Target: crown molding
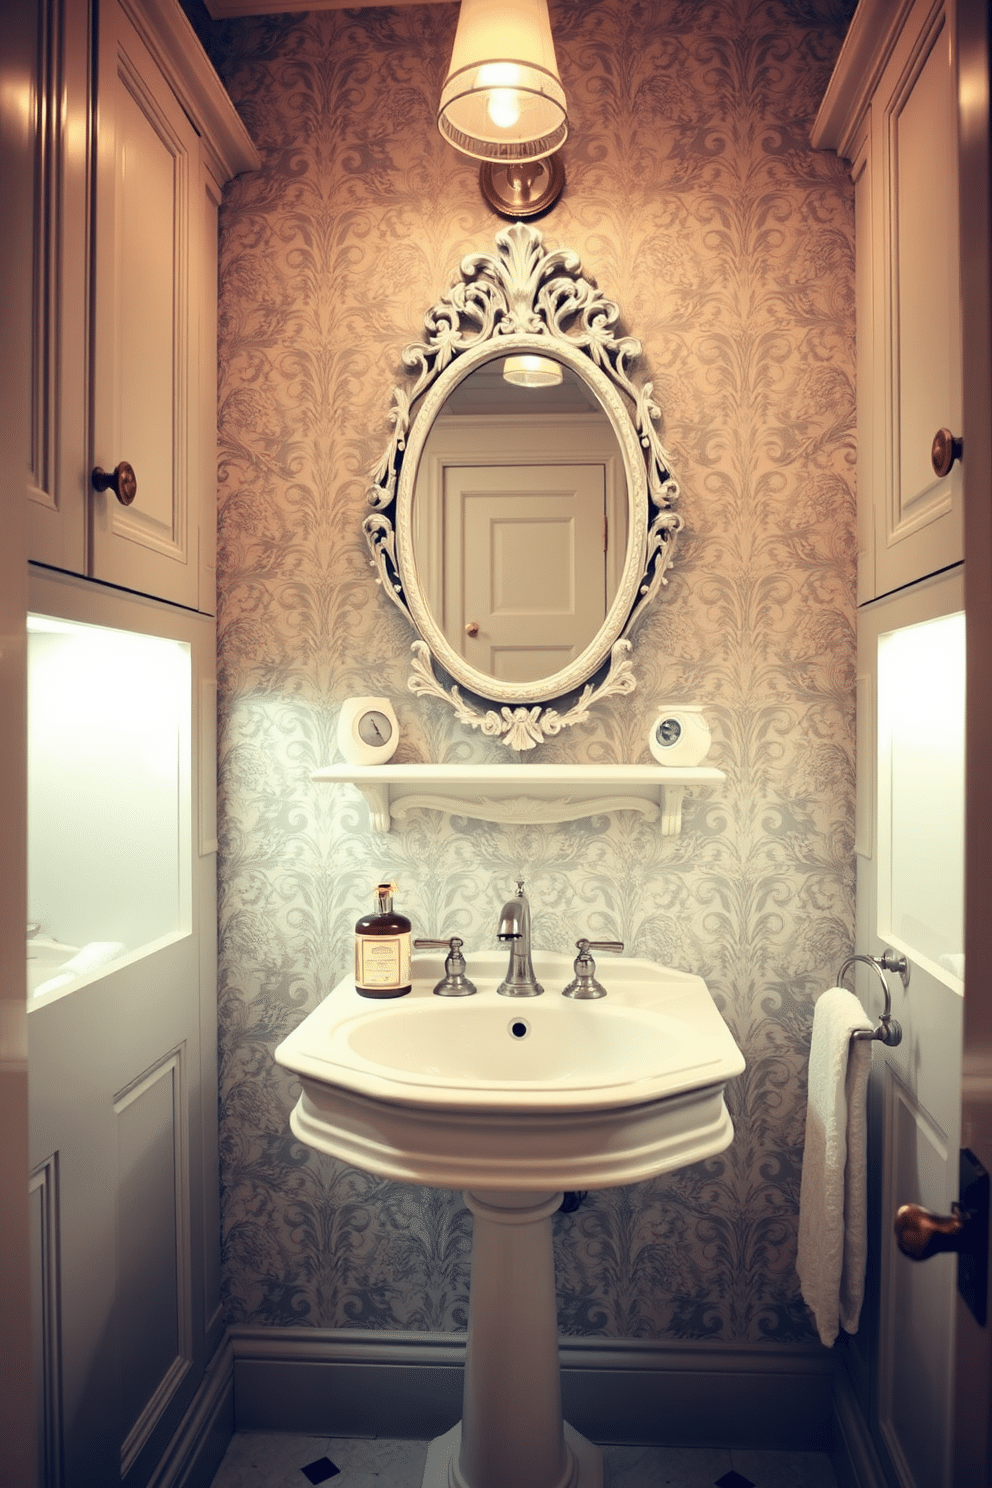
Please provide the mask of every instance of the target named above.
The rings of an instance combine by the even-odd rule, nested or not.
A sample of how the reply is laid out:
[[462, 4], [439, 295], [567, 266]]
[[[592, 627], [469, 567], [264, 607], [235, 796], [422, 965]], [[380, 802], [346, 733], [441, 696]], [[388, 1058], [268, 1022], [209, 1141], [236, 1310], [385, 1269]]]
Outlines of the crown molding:
[[850, 25], [811, 131], [811, 143], [815, 149], [832, 149], [845, 158], [851, 158], [857, 127], [891, 54], [913, 0], [861, 0]]

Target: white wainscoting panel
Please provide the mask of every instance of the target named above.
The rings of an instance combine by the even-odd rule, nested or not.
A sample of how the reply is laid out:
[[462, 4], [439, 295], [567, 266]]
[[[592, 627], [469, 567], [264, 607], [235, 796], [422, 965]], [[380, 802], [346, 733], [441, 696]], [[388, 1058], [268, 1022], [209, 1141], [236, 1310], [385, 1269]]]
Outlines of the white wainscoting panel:
[[36, 1384], [38, 1455], [38, 1479], [43, 1488], [61, 1488], [63, 1480], [62, 1437], [61, 1327], [60, 1292], [58, 1155], [52, 1154], [32, 1169], [29, 1181], [32, 1270], [32, 1306]]
[[122, 1418], [128, 1429], [121, 1450], [122, 1475], [127, 1472], [154, 1428], [192, 1362], [192, 1338], [188, 1180], [184, 1046], [178, 1046], [117, 1096], [113, 1108], [118, 1120], [118, 1304]]

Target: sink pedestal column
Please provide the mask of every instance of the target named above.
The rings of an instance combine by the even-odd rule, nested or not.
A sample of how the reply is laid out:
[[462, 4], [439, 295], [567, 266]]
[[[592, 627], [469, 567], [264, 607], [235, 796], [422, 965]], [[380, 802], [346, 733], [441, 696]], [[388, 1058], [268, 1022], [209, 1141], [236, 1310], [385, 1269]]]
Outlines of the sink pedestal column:
[[603, 1488], [601, 1452], [562, 1421], [551, 1217], [560, 1206], [562, 1193], [465, 1192], [465, 1200], [474, 1217], [471, 1293], [462, 1423], [431, 1443], [422, 1488]]

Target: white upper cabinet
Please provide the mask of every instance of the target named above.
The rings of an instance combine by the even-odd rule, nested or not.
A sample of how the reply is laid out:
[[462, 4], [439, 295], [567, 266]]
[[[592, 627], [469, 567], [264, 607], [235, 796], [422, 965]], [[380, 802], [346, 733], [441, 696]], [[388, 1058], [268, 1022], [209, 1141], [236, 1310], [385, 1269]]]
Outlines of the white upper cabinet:
[[[832, 148], [851, 161], [855, 188], [858, 358], [859, 600], [864, 602], [946, 568], [963, 559], [961, 463], [958, 452], [962, 413], [955, 59], [952, 22], [942, 1], [862, 0], [814, 127], [813, 140], [818, 147]], [[935, 440], [946, 445], [947, 473], [934, 451]]]
[[53, 567], [80, 573], [86, 572], [88, 457], [89, 198], [90, 194], [91, 77], [89, 7], [78, 0], [69, 0], [62, 17], [56, 0], [44, 0], [38, 7], [38, 65], [35, 130], [33, 250], [32, 312], [30, 444], [28, 454], [28, 556]]
[[191, 240], [197, 232], [199, 139], [119, 2], [101, 8], [95, 218], [93, 464], [111, 473], [123, 459], [136, 473], [135, 495], [125, 485], [92, 495], [92, 572], [101, 578], [197, 609], [200, 596], [198, 564], [199, 518], [191, 395], [196, 390], [194, 302], [207, 287], [198, 285]]
[[[34, 560], [205, 612], [214, 611], [217, 213], [222, 186], [234, 174], [259, 164], [251, 143], [176, 0], [101, 0], [93, 30], [88, 26], [88, 5], [68, 0], [65, 33], [52, 23], [50, 86], [51, 141], [46, 189], [39, 197], [37, 259], [53, 267], [37, 291], [38, 356], [30, 552]], [[123, 479], [101, 491], [93, 483], [93, 470], [114, 474], [124, 462], [134, 471], [134, 489]], [[60, 130], [56, 105], [61, 90], [76, 131]], [[95, 60], [95, 94], [88, 94], [87, 49]]]
[[258, 168], [257, 154], [176, 0], [103, 0], [99, 11], [93, 224], [92, 435], [90, 467], [113, 473], [123, 460], [134, 470], [135, 491], [89, 488], [89, 573], [96, 578], [210, 613], [215, 608], [217, 211], [223, 184], [240, 170]]

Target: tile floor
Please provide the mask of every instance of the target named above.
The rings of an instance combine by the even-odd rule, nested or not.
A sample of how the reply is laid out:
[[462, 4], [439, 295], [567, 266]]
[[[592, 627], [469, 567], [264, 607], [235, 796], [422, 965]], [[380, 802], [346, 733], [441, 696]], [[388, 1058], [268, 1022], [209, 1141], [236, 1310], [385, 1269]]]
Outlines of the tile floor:
[[[306, 1435], [237, 1432], [214, 1479], [212, 1488], [307, 1488], [307, 1484], [332, 1483], [335, 1488], [419, 1488], [427, 1452], [427, 1443], [385, 1439], [341, 1439]], [[826, 1454], [744, 1450], [702, 1449], [607, 1445], [604, 1450], [606, 1488], [838, 1488]]]

